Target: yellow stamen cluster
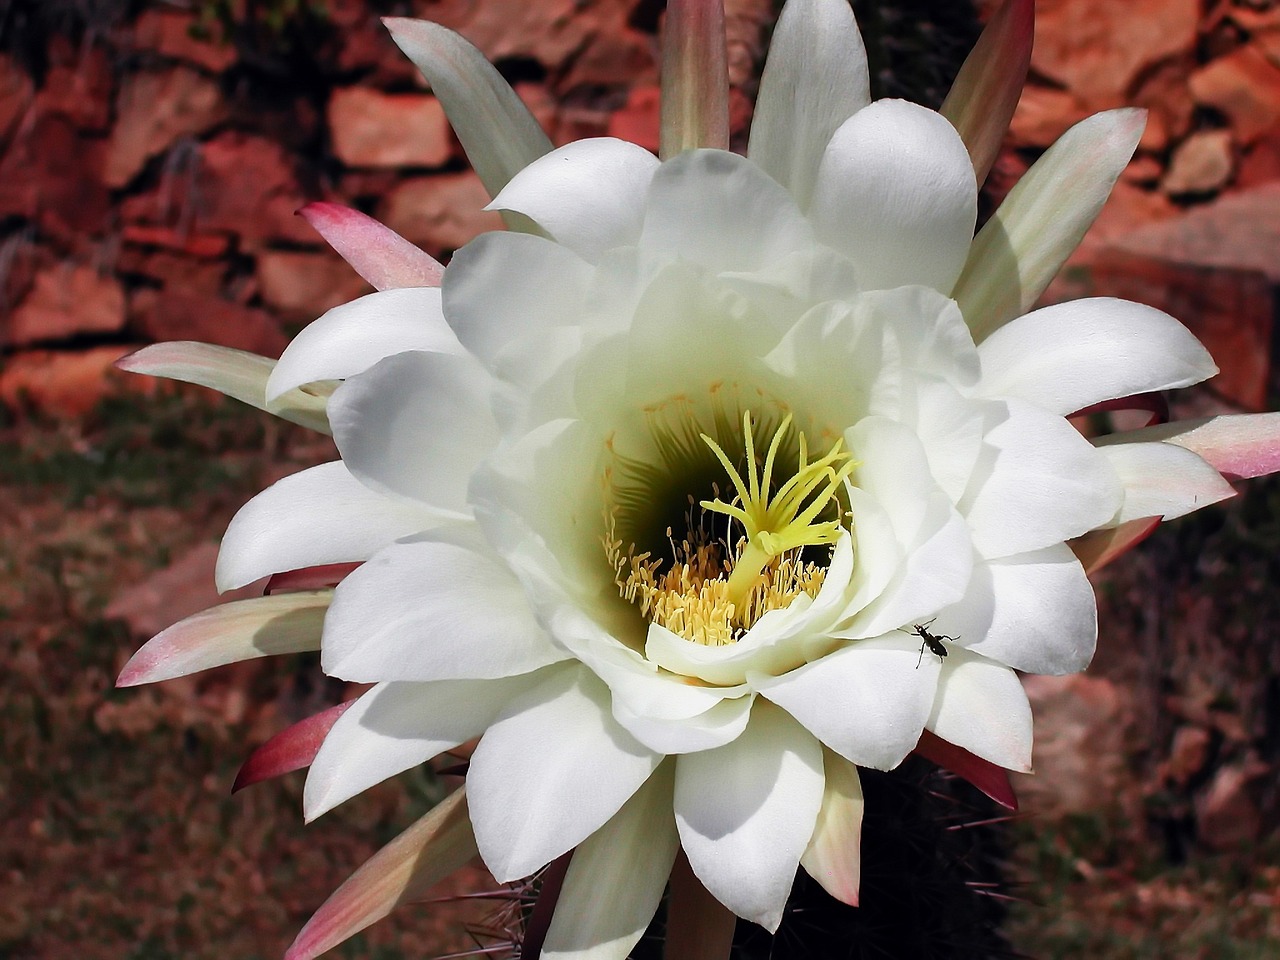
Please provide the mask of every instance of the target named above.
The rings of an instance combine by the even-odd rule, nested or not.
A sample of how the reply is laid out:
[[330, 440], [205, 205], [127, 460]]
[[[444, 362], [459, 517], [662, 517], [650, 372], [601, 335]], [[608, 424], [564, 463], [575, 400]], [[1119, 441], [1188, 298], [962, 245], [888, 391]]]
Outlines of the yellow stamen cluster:
[[786, 607], [801, 594], [815, 596], [825, 578], [825, 567], [800, 561], [800, 548], [834, 543], [842, 528], [840, 519], [818, 520], [837, 501], [837, 491], [856, 465], [838, 439], [825, 456], [809, 464], [806, 438], [800, 432], [798, 469], [775, 492], [771, 490], [779, 447], [792, 420], [788, 414], [773, 436], [762, 467], [758, 467], [750, 413], [743, 415], [746, 473], [743, 477], [720, 446], [706, 434], [700, 435], [727, 472], [737, 494], [732, 504], [717, 499], [699, 502], [704, 511], [724, 514], [743, 525], [745, 535], [731, 548], [726, 540], [714, 540], [687, 515], [689, 534], [677, 544], [669, 527], [666, 533], [672, 549], [670, 561], [640, 552], [615, 537], [611, 520], [604, 544], [622, 598], [639, 607], [641, 615], [692, 641], [713, 646], [732, 644], [768, 611]]

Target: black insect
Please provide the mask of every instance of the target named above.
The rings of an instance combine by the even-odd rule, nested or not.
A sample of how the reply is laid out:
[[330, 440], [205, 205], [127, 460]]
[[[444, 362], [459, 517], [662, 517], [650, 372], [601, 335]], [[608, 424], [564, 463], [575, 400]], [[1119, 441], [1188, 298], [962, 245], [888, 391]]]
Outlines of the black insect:
[[916, 668], [918, 669], [922, 661], [923, 653], [926, 647], [941, 661], [947, 657], [948, 651], [942, 641], [955, 642], [960, 638], [952, 636], [932, 633], [928, 628], [932, 626], [936, 618], [923, 624], [914, 624], [909, 632], [914, 633], [921, 638], [922, 642]]

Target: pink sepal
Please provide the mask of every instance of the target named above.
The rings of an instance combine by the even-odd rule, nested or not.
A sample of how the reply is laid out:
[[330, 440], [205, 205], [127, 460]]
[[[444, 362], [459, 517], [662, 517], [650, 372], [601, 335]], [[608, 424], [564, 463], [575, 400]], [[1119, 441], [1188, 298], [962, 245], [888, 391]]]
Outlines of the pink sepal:
[[1017, 800], [1010, 781], [1007, 770], [935, 735], [931, 731], [925, 730], [915, 748], [915, 753], [964, 779], [997, 803], [1011, 810], [1017, 810]]
[[354, 209], [328, 202], [315, 202], [304, 207], [298, 212], [357, 273], [378, 290], [414, 287], [439, 287], [443, 276], [444, 267], [432, 257], [380, 222]]
[[665, 160], [689, 149], [706, 148], [729, 149], [729, 91], [724, 0], [669, 0], [663, 29], [660, 110], [660, 154]]
[[352, 700], [337, 705], [296, 723], [275, 734], [251, 753], [238, 772], [232, 787], [233, 794], [251, 785], [309, 766], [334, 723], [356, 700]]
[[1086, 572], [1092, 574], [1139, 544], [1154, 532], [1160, 522], [1160, 517], [1131, 520], [1116, 527], [1092, 531], [1068, 543]]
[[1134, 410], [1146, 412], [1150, 417], [1143, 426], [1168, 423], [1169, 411], [1167, 397], [1162, 393], [1144, 393], [1106, 401], [1094, 404], [1068, 415], [1068, 418], [1082, 417], [1096, 413], [1113, 411]]

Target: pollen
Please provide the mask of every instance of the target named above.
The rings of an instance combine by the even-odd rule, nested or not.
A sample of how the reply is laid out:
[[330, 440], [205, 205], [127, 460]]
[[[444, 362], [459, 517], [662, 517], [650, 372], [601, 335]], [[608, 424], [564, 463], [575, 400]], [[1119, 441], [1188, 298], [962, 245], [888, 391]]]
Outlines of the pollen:
[[[710, 646], [732, 645], [769, 611], [785, 608], [801, 595], [816, 596], [826, 576], [826, 565], [801, 556], [804, 548], [834, 544], [842, 529], [838, 490], [857, 464], [837, 440], [825, 456], [809, 463], [805, 435], [798, 432], [799, 457], [795, 471], [775, 485], [779, 449], [792, 421], [786, 416], [771, 439], [762, 465], [758, 464], [751, 415], [743, 414], [744, 470], [739, 470], [721, 446], [705, 434], [699, 435], [726, 472], [735, 495], [729, 503], [720, 498], [719, 484], [712, 484], [714, 499], [697, 501], [690, 495], [684, 533], [678, 540], [672, 527], [665, 530], [670, 554], [659, 556], [624, 543], [617, 535], [614, 515], [608, 515], [603, 543], [621, 597], [638, 608], [642, 616], [691, 641]], [[723, 535], [716, 536], [705, 522], [713, 514], [727, 517]]]

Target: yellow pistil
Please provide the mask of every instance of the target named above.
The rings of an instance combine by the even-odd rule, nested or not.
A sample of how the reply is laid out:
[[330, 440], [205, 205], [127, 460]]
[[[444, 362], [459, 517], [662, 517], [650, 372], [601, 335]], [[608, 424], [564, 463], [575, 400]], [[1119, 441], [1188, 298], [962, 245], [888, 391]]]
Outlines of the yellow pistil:
[[677, 542], [670, 527], [666, 531], [671, 553], [669, 561], [626, 545], [615, 535], [613, 514], [603, 543], [621, 596], [650, 620], [693, 642], [714, 646], [733, 644], [768, 611], [784, 608], [801, 595], [816, 596], [826, 575], [825, 567], [799, 558], [802, 547], [834, 543], [841, 531], [840, 519], [818, 520], [836, 499], [838, 489], [856, 465], [838, 440], [824, 457], [809, 464], [805, 436], [799, 433], [799, 460], [796, 472], [771, 493], [778, 452], [792, 418], [788, 415], [774, 434], [762, 467], [758, 469], [750, 413], [743, 416], [747, 476], [742, 476], [720, 446], [706, 434], [699, 434], [726, 470], [737, 494], [733, 505], [718, 499], [699, 502], [704, 511], [724, 514], [742, 524], [745, 533], [731, 548], [729, 538], [717, 539], [693, 521], [693, 497], [685, 518], [688, 534]]
[[770, 490], [777, 452], [792, 418], [788, 413], [772, 438], [762, 469], [757, 474], [754, 439], [749, 411], [743, 415], [747, 476], [744, 480], [720, 446], [709, 435], [701, 435], [725, 468], [737, 492], [741, 507], [726, 503], [719, 499], [699, 503], [706, 510], [721, 513], [738, 520], [744, 527], [746, 545], [735, 560], [727, 585], [727, 599], [742, 611], [745, 600], [769, 565], [785, 553], [802, 547], [835, 543], [841, 531], [840, 519], [821, 521], [817, 519], [834, 499], [840, 486], [858, 464], [842, 449], [843, 439], [837, 440], [827, 454], [813, 463], [808, 462], [805, 434], [799, 434], [799, 460], [797, 471], [770, 497]]

